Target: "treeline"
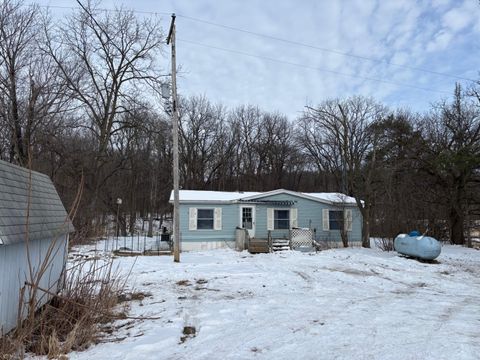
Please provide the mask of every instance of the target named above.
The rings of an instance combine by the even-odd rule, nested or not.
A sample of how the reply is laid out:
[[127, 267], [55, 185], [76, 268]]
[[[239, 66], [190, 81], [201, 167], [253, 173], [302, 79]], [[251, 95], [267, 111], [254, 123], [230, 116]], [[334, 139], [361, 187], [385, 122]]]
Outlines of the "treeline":
[[[100, 11], [87, 4], [72, 13], [61, 23], [54, 23], [40, 8], [5, 0], [0, 6], [0, 158], [47, 173], [55, 183], [65, 204], [69, 207], [78, 190], [82, 190], [82, 203], [75, 217], [76, 228], [92, 234], [119, 210], [119, 220], [123, 232], [131, 231], [137, 216], [150, 219], [167, 215], [171, 210], [168, 200], [172, 186], [171, 172], [172, 150], [170, 119], [157, 93], [161, 83], [169, 79], [162, 70], [165, 35], [156, 19], [138, 17], [126, 10]], [[294, 119], [250, 105], [228, 108], [199, 95], [180, 100], [180, 186], [185, 189], [264, 191], [280, 188], [309, 192], [338, 191], [355, 197], [364, 217], [364, 243], [371, 235], [391, 237], [414, 228], [458, 244], [468, 242], [469, 229], [480, 216], [480, 95], [475, 84], [465, 89], [456, 84], [452, 98], [433, 105], [430, 111], [420, 114], [404, 109], [392, 110], [373, 99], [359, 96], [340, 99], [330, 99], [305, 108], [302, 115]], [[122, 205], [118, 209], [117, 198], [123, 199]]]

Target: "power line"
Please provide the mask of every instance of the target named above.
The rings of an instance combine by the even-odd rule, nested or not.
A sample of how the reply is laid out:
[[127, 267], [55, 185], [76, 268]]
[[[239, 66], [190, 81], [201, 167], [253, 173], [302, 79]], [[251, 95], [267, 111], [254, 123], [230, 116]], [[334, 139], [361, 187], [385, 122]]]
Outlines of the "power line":
[[[428, 73], [434, 75], [472, 82], [476, 82], [477, 80], [465, 77], [426, 69], [412, 66], [399, 64], [386, 60], [373, 58], [340, 51], [300, 42], [273, 36], [231, 26], [217, 23], [181, 14], [176, 14], [177, 17], [181, 17], [185, 19], [201, 23], [251, 35], [265, 38], [289, 44], [312, 49], [320, 51], [353, 58], [396, 67], [421, 72]], [[154, 15], [171, 15], [171, 13], [165, 12], [157, 12], [137, 10], [133, 8], [131, 9], [126, 8], [126, 10], [141, 14]], [[78, 9], [78, 7], [69, 6], [47, 5], [37, 5], [40, 7], [47, 8], [70, 9]], [[114, 12], [122, 10], [118, 9], [97, 8], [97, 10]], [[443, 91], [439, 91], [431, 89], [432, 91], [446, 93]], [[376, 81], [386, 82], [385, 81], [377, 79]]]
[[353, 74], [350, 74], [337, 71], [297, 63], [278, 59], [260, 55], [245, 52], [237, 50], [224, 48], [183, 39], [176, 39], [178, 41], [216, 50], [233, 53], [254, 58], [257, 58], [265, 60], [279, 63], [298, 67], [308, 69], [329, 73], [346, 77], [354, 78], [399, 86], [406, 87], [429, 92], [433, 92], [450, 95], [452, 93], [445, 91], [432, 89], [404, 83], [397, 82]]
[[[95, 8], [95, 10], [107, 12], [111, 12], [130, 11], [134, 13], [144, 14], [149, 15], [171, 15], [171, 13], [165, 12], [158, 12], [146, 11], [138, 10], [131, 8], [107, 9], [109, 8]], [[71, 6], [49, 5], [30, 4], [24, 6], [37, 6], [41, 8], [47, 8], [45, 9], [51, 8], [55, 9], [72, 10], [77, 10], [80, 8], [78, 7]]]
[[364, 60], [379, 63], [383, 63], [388, 65], [411, 70], [423, 72], [446, 77], [474, 82], [476, 82], [476, 80], [460, 76], [426, 69], [412, 66], [399, 64], [386, 60], [373, 58], [340, 51], [317, 46], [292, 40], [286, 39], [239, 28], [227, 25], [220, 24], [184, 15], [176, 15], [179, 17], [198, 22], [234, 31], [265, 38], [294, 45], [308, 48], [339, 55]]

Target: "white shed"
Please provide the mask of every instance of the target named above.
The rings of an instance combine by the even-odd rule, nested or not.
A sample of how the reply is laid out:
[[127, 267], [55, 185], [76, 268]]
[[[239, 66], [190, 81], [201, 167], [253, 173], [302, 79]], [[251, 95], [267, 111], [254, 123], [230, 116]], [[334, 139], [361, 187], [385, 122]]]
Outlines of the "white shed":
[[[67, 213], [52, 182], [48, 176], [5, 162], [0, 160], [0, 335], [8, 332], [16, 326], [18, 318], [20, 294], [23, 287], [27, 297], [30, 290], [28, 283], [32, 283], [33, 278], [39, 278], [39, 287], [54, 292], [59, 290], [61, 286], [67, 257], [68, 245], [68, 234], [73, 229]], [[38, 305], [42, 305], [50, 299], [47, 293], [37, 293]]]

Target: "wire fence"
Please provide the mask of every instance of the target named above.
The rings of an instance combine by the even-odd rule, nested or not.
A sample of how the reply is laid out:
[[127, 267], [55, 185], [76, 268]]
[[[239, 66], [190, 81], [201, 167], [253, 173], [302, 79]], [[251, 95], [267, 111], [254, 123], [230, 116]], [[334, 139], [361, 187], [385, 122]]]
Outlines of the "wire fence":
[[172, 238], [169, 233], [164, 233], [158, 232], [154, 233], [152, 237], [147, 236], [146, 232], [137, 231], [125, 236], [117, 236], [113, 235], [107, 236], [104, 240], [104, 252], [123, 253], [148, 254], [163, 253], [172, 251]]

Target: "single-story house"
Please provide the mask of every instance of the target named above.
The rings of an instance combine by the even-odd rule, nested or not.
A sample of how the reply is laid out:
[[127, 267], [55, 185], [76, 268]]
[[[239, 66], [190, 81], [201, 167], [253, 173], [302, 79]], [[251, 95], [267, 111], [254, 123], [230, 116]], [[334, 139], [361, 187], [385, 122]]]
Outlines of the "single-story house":
[[[51, 180], [46, 175], [4, 162], [0, 160], [0, 336], [6, 333], [15, 327], [17, 323], [21, 293], [23, 293], [23, 308], [26, 309], [26, 303], [31, 293], [32, 283], [37, 283], [38, 287], [53, 293], [60, 289], [62, 285], [63, 276], [67, 258], [69, 232], [73, 229], [67, 213]], [[37, 307], [44, 304], [52, 297], [47, 293], [39, 290], [36, 296]], [[23, 309], [22, 315], [26, 316]]]
[[[345, 229], [350, 245], [361, 245], [362, 217], [354, 198], [338, 193], [305, 193], [279, 189], [274, 191], [264, 192], [232, 192], [185, 190], [179, 190], [180, 210], [180, 225], [181, 247], [182, 251], [209, 249], [234, 246], [237, 227], [247, 229], [250, 238], [265, 239], [270, 235], [274, 239], [289, 238], [290, 230], [297, 228], [307, 228], [313, 231], [316, 242], [328, 242], [330, 246], [342, 246], [341, 229]], [[169, 200], [173, 204], [173, 191]]]

